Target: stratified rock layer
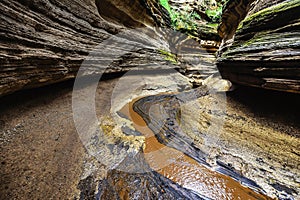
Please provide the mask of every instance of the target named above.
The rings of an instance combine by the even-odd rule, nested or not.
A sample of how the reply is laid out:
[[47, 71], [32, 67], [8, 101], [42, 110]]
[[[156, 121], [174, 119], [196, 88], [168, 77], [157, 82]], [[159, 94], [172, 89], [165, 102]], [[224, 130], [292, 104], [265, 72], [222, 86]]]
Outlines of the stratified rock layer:
[[[1, 22], [0, 31], [0, 59], [1, 65], [0, 70], [1, 74], [0, 87], [0, 96], [9, 93], [25, 88], [39, 87], [45, 85], [76, 77], [75, 76], [80, 66], [89, 53], [95, 49], [95, 47], [112, 36], [125, 30], [129, 27], [134, 28], [158, 25], [168, 25], [168, 18], [162, 13], [164, 11], [159, 4], [152, 0], [138, 1], [108, 1], [80, 0], [76, 1], [66, 0], [37, 0], [33, 1], [21, 0], [15, 0], [11, 1], [5, 0], [0, 2], [0, 18]], [[139, 38], [144, 34], [140, 32], [140, 35], [131, 35], [132, 38]], [[109, 50], [113, 52], [119, 47], [116, 45]], [[110, 71], [123, 71], [119, 67]], [[137, 57], [143, 57], [144, 52], [140, 52]], [[101, 63], [103, 58], [99, 58], [99, 63]], [[149, 43], [153, 42], [150, 37]]]
[[98, 20], [97, 8], [92, 1], [43, 1], [39, 0], [33, 1], [1, 1], [1, 44], [1, 75], [0, 94], [4, 94], [28, 87], [34, 87], [59, 81], [74, 77], [81, 63], [91, 49], [110, 35], [119, 32], [116, 28], [103, 21]]
[[218, 28], [218, 32], [221, 37], [222, 37], [223, 41], [224, 42], [225, 42], [233, 37], [237, 28], [239, 23], [244, 19], [247, 14], [249, 10], [250, 4], [255, 0], [241, 0], [237, 1], [233, 0], [229, 0], [225, 5], [223, 9], [222, 17], [221, 22]]
[[[299, 50], [300, 42], [299, 22], [300, 2], [296, 0], [291, 1], [264, 1], [264, 6], [258, 5], [254, 2], [250, 7], [249, 13], [244, 20], [240, 23], [234, 36], [234, 41], [226, 41], [226, 36], [220, 51], [220, 56], [218, 59], [218, 67], [223, 77], [235, 83], [245, 85], [277, 90], [300, 93], [300, 67], [299, 69], [300, 54]], [[234, 9], [231, 11], [227, 11], [229, 15], [233, 15], [235, 11]], [[231, 30], [235, 28], [227, 28]]]

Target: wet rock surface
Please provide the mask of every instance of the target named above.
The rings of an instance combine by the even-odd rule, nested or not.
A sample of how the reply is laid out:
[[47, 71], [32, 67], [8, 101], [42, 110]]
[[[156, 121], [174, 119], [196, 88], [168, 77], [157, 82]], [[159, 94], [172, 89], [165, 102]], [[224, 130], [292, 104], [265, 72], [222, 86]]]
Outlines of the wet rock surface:
[[[134, 198], [149, 199], [161, 196], [172, 199], [183, 198], [195, 199], [190, 190], [172, 181], [170, 177], [164, 177], [155, 171], [145, 172], [137, 174], [120, 170], [125, 169], [138, 170], [137, 166], [144, 166], [148, 170], [148, 165], [138, 152], [131, 154], [130, 161], [134, 160], [141, 165], [133, 165], [125, 159], [116, 170], [108, 169], [102, 160], [88, 154], [81, 142], [72, 123], [71, 96], [72, 83], [39, 90], [40, 97], [35, 98], [37, 91], [26, 92], [2, 100], [1, 119], [1, 163], [2, 181], [1, 198], [24, 198], [47, 197], [52, 198], [69, 196], [79, 198], [88, 199], [112, 197], [116, 199], [128, 197]], [[170, 133], [171, 137], [179, 143], [167, 143], [194, 158], [204, 165], [209, 165], [221, 173], [230, 175], [241, 181], [241, 176], [256, 182], [268, 195], [281, 198], [298, 197], [299, 171], [299, 122], [296, 108], [297, 96], [290, 95], [283, 99], [281, 93], [266, 92], [253, 89], [242, 88], [228, 94], [224, 103], [224, 96], [212, 95], [201, 96], [182, 94], [182, 100], [180, 104], [155, 96], [149, 98], [160, 100], [166, 103], [166, 107], [180, 114], [180, 128], [182, 132], [171, 128], [177, 121], [170, 118], [167, 124], [174, 132]], [[111, 95], [119, 80], [100, 82], [97, 96], [97, 112], [99, 117], [106, 116], [110, 109], [111, 100], [106, 98]], [[110, 145], [121, 149], [125, 152], [132, 148], [122, 135], [123, 140], [116, 141]], [[135, 137], [142, 136], [131, 128], [127, 128], [118, 134]], [[169, 140], [164, 131], [158, 138], [162, 143]], [[260, 94], [255, 100], [251, 100], [250, 95]], [[127, 96], [143, 95], [139, 89], [138, 92]], [[246, 186], [253, 187], [253, 182], [246, 182]], [[274, 106], [268, 103], [267, 99], [272, 99]], [[157, 114], [157, 119], [161, 119], [164, 115]], [[137, 147], [143, 149], [143, 143]], [[218, 122], [222, 125], [214, 127]], [[155, 95], [155, 90], [149, 90]], [[291, 103], [282, 104], [282, 101]], [[119, 123], [118, 119], [113, 124]], [[149, 89], [151, 86], [143, 86]], [[226, 104], [225, 113], [223, 108]], [[22, 96], [22, 100], [17, 97]]]
[[[171, 181], [160, 174], [154, 171], [152, 171], [146, 162], [142, 154], [138, 154], [133, 156], [129, 156], [124, 160], [124, 164], [121, 164], [124, 171], [120, 171], [114, 170], [108, 172], [107, 177], [99, 182], [98, 189], [98, 193], [96, 194], [96, 198], [103, 199], [166, 199], [203, 199], [200, 195], [190, 190], [183, 188], [177, 184]], [[126, 169], [131, 168], [138, 168], [142, 167], [144, 171], [149, 171], [144, 173], [128, 173]], [[140, 168], [135, 170], [140, 171]]]
[[[171, 147], [182, 151], [204, 165], [213, 166], [216, 171], [230, 176], [248, 187], [266, 192], [268, 195], [282, 199], [288, 198], [299, 197], [298, 185], [299, 163], [299, 155], [296, 153], [299, 146], [299, 129], [297, 119], [292, 117], [286, 125], [286, 122], [274, 123], [271, 119], [266, 117], [275, 104], [264, 109], [263, 117], [256, 108], [253, 112], [249, 111], [254, 105], [246, 100], [247, 96], [240, 91], [229, 93], [225, 101], [223, 94], [213, 95], [206, 93], [204, 88], [203, 98], [198, 96], [196, 91], [192, 93], [198, 102], [193, 102], [193, 98], [186, 94], [183, 94], [184, 99], [191, 102], [184, 104], [180, 94], [176, 96], [165, 95], [161, 96], [146, 97], [136, 102], [134, 108], [137, 112], [141, 114], [154, 132], [159, 142]], [[268, 93], [255, 101], [261, 106], [266, 103], [261, 102], [263, 98], [274, 98], [281, 93]], [[149, 108], [155, 104], [159, 105], [158, 111], [149, 112]], [[286, 114], [282, 113], [281, 119], [294, 108], [284, 107]], [[290, 95], [285, 101], [289, 101], [297, 96]], [[225, 104], [222, 106], [214, 106], [214, 104]], [[253, 90], [243, 88], [249, 92], [253, 92]], [[275, 119], [280, 116], [274, 114]], [[199, 116], [192, 114], [197, 112]], [[280, 188], [283, 184], [285, 187]], [[239, 97], [242, 93], [243, 97]], [[238, 102], [242, 100], [243, 103]]]

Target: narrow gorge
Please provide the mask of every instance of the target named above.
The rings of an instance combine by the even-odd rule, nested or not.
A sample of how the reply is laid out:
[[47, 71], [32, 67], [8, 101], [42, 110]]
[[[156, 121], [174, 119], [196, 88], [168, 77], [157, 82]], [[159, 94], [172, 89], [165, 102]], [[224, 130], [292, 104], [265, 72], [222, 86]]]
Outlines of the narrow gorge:
[[234, 200], [263, 199], [300, 200], [300, 66], [300, 28], [300, 0], [74, 0], [1, 0], [0, 5], [1, 15], [0, 38], [0, 97], [1, 199], [196, 199]]

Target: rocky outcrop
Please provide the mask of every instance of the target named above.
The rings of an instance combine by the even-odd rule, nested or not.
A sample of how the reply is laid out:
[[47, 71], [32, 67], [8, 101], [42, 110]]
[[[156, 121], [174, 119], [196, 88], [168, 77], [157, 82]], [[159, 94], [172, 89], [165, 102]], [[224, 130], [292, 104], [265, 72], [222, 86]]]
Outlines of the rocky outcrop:
[[170, 19], [168, 15], [166, 10], [158, 3], [158, 1], [153, 0], [131, 1], [123, 1], [101, 0], [96, 0], [96, 4], [100, 15], [102, 17], [108, 21], [121, 26], [125, 26], [129, 28], [133, 28], [158, 25], [163, 26], [170, 26]]
[[[90, 196], [90, 199], [133, 199], [197, 199], [201, 200], [204, 199], [200, 195], [193, 191], [185, 188], [175, 183], [156, 172], [151, 170], [144, 158], [141, 153], [124, 160], [124, 166], [134, 168], [138, 166], [143, 167], [143, 170], [149, 169], [147, 173], [130, 173], [116, 170], [112, 170], [107, 173], [107, 177], [99, 182], [98, 190], [97, 195], [93, 195], [89, 196], [82, 192], [80, 196], [84, 199], [88, 199]], [[84, 192], [87, 185], [82, 184]], [[85, 179], [82, 183], [88, 182]]]
[[[218, 6], [210, 2], [199, 1], [195, 4], [191, 1], [186, 3], [170, 1], [173, 10], [177, 12], [177, 27], [174, 28], [174, 15], [172, 20], [169, 11], [163, 7], [159, 1], [153, 0], [132, 1], [90, 0], [79, 0], [75, 2], [68, 0], [59, 1], [55, 0], [36, 0], [31, 2], [24, 0], [5, 1], [0, 2], [1, 20], [0, 58], [1, 64], [0, 96], [14, 92], [22, 89], [38, 87], [74, 78], [83, 62], [93, 50], [100, 52], [101, 56], [88, 63], [87, 70], [83, 75], [97, 74], [98, 69], [109, 66], [105, 73], [125, 72], [139, 66], [152, 69], [158, 66], [169, 65], [170, 59], [161, 54], [161, 50], [173, 53], [178, 57], [174, 67], [189, 75], [192, 74], [192, 79], [198, 79], [210, 75], [215, 72], [215, 58], [213, 54], [216, 50], [220, 39], [216, 31], [216, 20], [209, 17], [205, 10], [219, 8], [223, 1], [218, 1]], [[190, 58], [180, 61], [183, 55], [177, 55], [176, 49], [188, 38], [179, 38], [185, 35], [176, 32], [172, 33], [173, 29], [187, 33], [192, 26], [194, 33], [193, 40], [197, 38], [198, 42], [193, 41], [197, 46], [202, 45], [201, 52], [196, 55], [190, 55], [194, 61], [198, 55], [200, 60], [204, 57], [204, 64], [200, 66], [191, 65]], [[106, 49], [109, 55], [104, 55], [103, 49], [94, 49], [99, 45], [113, 36], [137, 28], [144, 29], [135, 32], [125, 33], [121, 38], [116, 40]], [[129, 53], [128, 48], [122, 46], [125, 37], [130, 38], [126, 45], [132, 46], [140, 39], [144, 49]], [[113, 58], [119, 50], [125, 52], [124, 57]], [[158, 29], [157, 27], [167, 27], [168, 31]], [[213, 44], [206, 49], [207, 40]], [[189, 27], [182, 27], [186, 23]], [[156, 47], [159, 42], [161, 47]]]
[[[285, 98], [281, 92], [259, 90], [251, 88], [240, 88], [235, 91], [227, 94], [226, 99], [220, 95], [210, 95], [181, 106], [181, 130], [184, 130], [186, 135], [193, 139], [195, 146], [197, 147], [208, 155], [208, 159], [212, 165], [221, 163], [233, 170], [256, 182], [269, 196], [280, 199], [299, 199], [299, 154], [297, 153], [300, 140], [298, 126], [295, 126], [299, 120], [295, 118], [290, 118], [285, 115], [293, 113], [295, 105], [299, 98], [296, 94], [286, 94]], [[279, 118], [286, 120], [280, 122]], [[199, 114], [195, 117], [194, 112]], [[201, 105], [197, 109], [197, 104]]]
[[[66, 0], [61, 1], [55, 0], [37, 0], [33, 1], [21, 0], [15, 0], [11, 1], [5, 0], [0, 2], [1, 22], [0, 30], [1, 34], [0, 45], [0, 59], [1, 65], [0, 96], [9, 93], [25, 88], [30, 88], [42, 86], [72, 78], [74, 78], [80, 66], [89, 53], [99, 44], [114, 35], [129, 28], [147, 27], [158, 25], [163, 26], [168, 24], [168, 16], [164, 14], [165, 10], [154, 0], [134, 1], [108, 1], [80, 0], [76, 1]], [[143, 59], [143, 54], [147, 54], [145, 51], [132, 56]], [[142, 38], [143, 32], [138, 35], [130, 35], [134, 38]], [[109, 71], [122, 71], [122, 67]], [[112, 46], [111, 45], [111, 52], [118, 47]], [[148, 43], [154, 42], [149, 38]], [[151, 52], [148, 55], [152, 57]]]
[[67, 1], [27, 1], [1, 1], [1, 51], [1, 86], [0, 93], [1, 95], [15, 91], [24, 88], [35, 87], [56, 82], [74, 77], [81, 63], [86, 55], [99, 43], [110, 35], [118, 32], [118, 29], [103, 20], [99, 20], [97, 9], [93, 1], [85, 0], [76, 2], [65, 0]]
[[[299, 18], [300, 4], [298, 0], [286, 1], [269, 1], [265, 0], [257, 4], [255, 0], [251, 5], [247, 4], [252, 1], [240, 1], [242, 4], [241, 8], [250, 8], [249, 12], [244, 20], [237, 26], [237, 22], [230, 27], [230, 22], [235, 19], [239, 22], [246, 12], [240, 12], [238, 8], [230, 10], [230, 0], [224, 15], [222, 23], [219, 29], [224, 38], [223, 45], [220, 50], [218, 61], [218, 67], [224, 79], [228, 79], [234, 83], [239, 84], [269, 89], [300, 93], [300, 70], [299, 66], [300, 54], [298, 50], [300, 45], [299, 41], [300, 37], [299, 32]], [[232, 40], [234, 30], [237, 29]]]
[[223, 43], [233, 38], [233, 34], [234, 35], [239, 23], [244, 19], [248, 12], [250, 7], [250, 3], [254, 1], [255, 0], [242, 0], [238, 1], [230, 0], [225, 5], [223, 9], [221, 22], [219, 26], [218, 27], [218, 32], [221, 37], [222, 37]]
[[146, 25], [154, 25], [154, 22], [151, 16], [147, 14], [147, 12], [146, 8], [142, 5], [141, 5], [139, 1], [134, 1], [131, 3], [125, 1], [97, 0], [96, 3], [100, 16], [109, 21], [119, 25], [122, 26], [130, 27], [131, 28], [142, 27]]

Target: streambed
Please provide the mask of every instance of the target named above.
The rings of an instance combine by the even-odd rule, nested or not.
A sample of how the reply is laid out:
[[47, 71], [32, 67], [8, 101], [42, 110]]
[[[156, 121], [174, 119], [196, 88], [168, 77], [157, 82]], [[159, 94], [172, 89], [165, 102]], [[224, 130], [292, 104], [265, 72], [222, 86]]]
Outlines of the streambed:
[[[132, 121], [136, 130], [142, 133], [146, 138], [144, 152], [145, 159], [149, 164], [151, 168], [167, 178], [186, 188], [194, 191], [201, 196], [210, 199], [272, 199], [264, 195], [256, 192], [239, 184], [244, 182], [244, 184], [255, 185], [252, 181], [231, 172], [231, 175], [239, 181], [236, 181], [229, 177], [213, 170], [209, 168], [209, 164], [202, 158], [198, 157], [197, 160], [190, 157], [189, 152], [181, 152], [180, 149], [188, 149], [183, 145], [177, 145], [174, 149], [174, 146], [168, 147], [163, 144], [162, 134], [167, 134], [168, 130], [162, 129], [163, 133], [155, 132], [148, 127], [144, 119], [134, 110], [138, 110], [146, 119], [145, 113], [141, 112], [141, 107], [144, 107], [147, 102], [151, 97], [145, 97], [139, 100], [134, 100], [122, 108], [121, 112], [129, 117]], [[173, 95], [158, 95], [162, 99], [171, 100], [165, 97], [172, 96]], [[173, 132], [173, 137], [178, 137], [175, 132]], [[151, 101], [152, 105], [156, 103], [155, 101]], [[199, 154], [199, 152], [195, 152], [191, 154]], [[162, 102], [156, 101], [159, 103], [163, 106]], [[169, 125], [170, 124], [170, 120], [168, 116]]]

